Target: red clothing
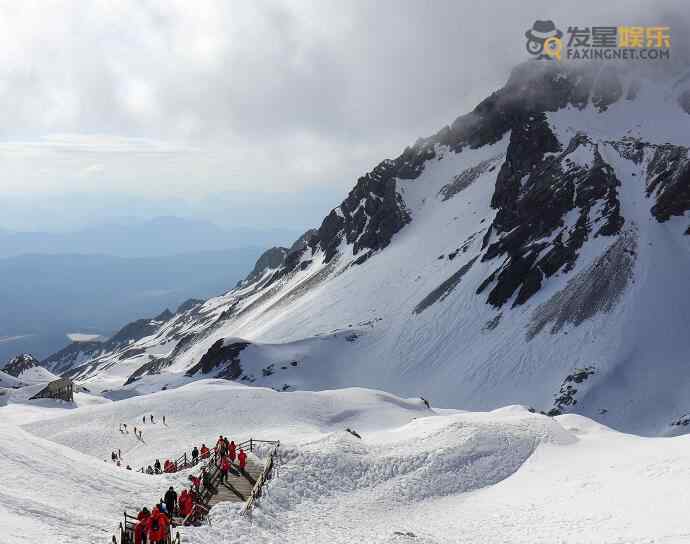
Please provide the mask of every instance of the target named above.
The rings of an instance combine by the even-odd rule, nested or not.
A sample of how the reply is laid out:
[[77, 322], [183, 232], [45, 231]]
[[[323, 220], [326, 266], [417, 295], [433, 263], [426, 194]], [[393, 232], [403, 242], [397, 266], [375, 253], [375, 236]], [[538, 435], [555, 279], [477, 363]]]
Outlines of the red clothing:
[[229, 456], [232, 462], [234, 462], [236, 458], [236, 446], [234, 442], [235, 441], [232, 441], [229, 446]]
[[205, 459], [209, 457], [210, 451], [206, 446], [202, 447], [200, 451], [202, 460], [203, 459]]
[[220, 468], [222, 472], [226, 473], [229, 471], [230, 467], [230, 463], [227, 457], [224, 456], [221, 461], [221, 463]]
[[141, 544], [145, 533], [147, 529], [147, 521], [140, 521], [135, 525], [134, 534], [134, 540], [135, 544]]
[[247, 454], [241, 449], [238, 456], [239, 466], [242, 471], [246, 466]]
[[178, 500], [180, 515], [185, 519], [191, 511], [191, 495], [186, 491], [188, 490], [183, 490]]
[[148, 526], [148, 536], [149, 542], [154, 543], [165, 538], [162, 536], [166, 533], [163, 532], [164, 525], [168, 522], [167, 521], [166, 517], [159, 512], [158, 508], [154, 508], [149, 521]]

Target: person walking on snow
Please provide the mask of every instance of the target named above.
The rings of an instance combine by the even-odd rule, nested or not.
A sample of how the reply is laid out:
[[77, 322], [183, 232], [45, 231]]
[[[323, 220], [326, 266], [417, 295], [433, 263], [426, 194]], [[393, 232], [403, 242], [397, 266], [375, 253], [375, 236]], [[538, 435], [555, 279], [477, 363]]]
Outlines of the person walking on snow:
[[247, 455], [242, 448], [240, 450], [238, 455], [238, 459], [240, 471], [244, 472], [246, 464], [247, 459]]
[[165, 426], [166, 423], [166, 418], [165, 414], [162, 418], [162, 421]]
[[143, 416], [142, 419], [142, 423], [145, 424], [146, 422], [146, 416]]
[[157, 459], [154, 464], [154, 468], [156, 472], [157, 473], [161, 473], [161, 464], [159, 460]]
[[198, 461], [199, 453], [199, 451], [197, 447], [195, 446], [191, 452], [192, 460], [193, 465], [196, 465]]
[[174, 490], [172, 486], [170, 486], [164, 497], [166, 508], [171, 517], [174, 513], [176, 508], [178, 496]]
[[153, 423], [154, 423], [154, 417], [151, 413], [150, 418], [150, 422]]
[[234, 463], [236, 458], [236, 445], [234, 441], [234, 440], [230, 442], [228, 449], [228, 453], [231, 461]]

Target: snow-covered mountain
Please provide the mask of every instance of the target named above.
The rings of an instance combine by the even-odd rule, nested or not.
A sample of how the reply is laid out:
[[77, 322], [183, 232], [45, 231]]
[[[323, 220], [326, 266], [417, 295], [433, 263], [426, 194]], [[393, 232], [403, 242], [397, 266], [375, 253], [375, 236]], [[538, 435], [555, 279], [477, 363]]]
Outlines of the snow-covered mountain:
[[46, 362], [49, 369], [65, 372], [93, 390], [108, 389], [121, 396], [145, 393], [208, 377], [221, 377], [286, 390], [363, 386], [383, 388], [403, 396], [423, 395], [435, 404], [479, 410], [520, 402], [551, 413], [575, 411], [621, 429], [649, 434], [668, 433], [670, 423], [690, 410], [690, 337], [687, 333], [690, 311], [687, 279], [690, 275], [690, 160], [690, 76], [648, 79], [613, 65], [584, 64], [568, 65], [536, 61], [516, 67], [506, 84], [469, 113], [361, 177], [344, 201], [290, 248], [274, 248], [262, 257], [248, 278], [226, 294], [157, 318], [125, 341], [95, 346], [74, 345]]
[[[26, 385], [30, 385], [44, 383], [57, 379], [57, 377], [45, 368], [41, 366], [38, 360], [30, 354], [25, 354], [18, 355], [7, 361], [2, 370], [3, 373], [14, 378], [20, 383]], [[10, 388], [19, 384], [9, 384]], [[2, 385], [2, 380], [0, 380], [0, 386], [7, 387]]]

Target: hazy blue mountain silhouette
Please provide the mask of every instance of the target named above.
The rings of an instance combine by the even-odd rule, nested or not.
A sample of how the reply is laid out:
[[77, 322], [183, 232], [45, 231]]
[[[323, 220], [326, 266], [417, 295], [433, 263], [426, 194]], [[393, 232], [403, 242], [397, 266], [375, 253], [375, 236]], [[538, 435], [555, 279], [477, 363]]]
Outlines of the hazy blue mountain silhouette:
[[[66, 333], [87, 332], [109, 335], [125, 323], [138, 318], [153, 317], [166, 308], [173, 310], [187, 298], [205, 298], [222, 293], [248, 273], [263, 249], [256, 247], [210, 252], [200, 252], [160, 257], [126, 258], [103, 255], [26, 255], [0, 259], [0, 347], [0, 362], [21, 351], [30, 351], [39, 358], [56, 351], [68, 343]], [[7, 337], [26, 336], [13, 341]]]
[[113, 223], [98, 225], [67, 233], [37, 232], [16, 232], [0, 229], [0, 258], [29, 254], [99, 254], [126, 257], [151, 257], [176, 255], [189, 252], [214, 251], [246, 247], [266, 247], [281, 243], [287, 244], [301, 234], [300, 230], [279, 228], [271, 229], [259, 229], [240, 227], [226, 230], [210, 222], [167, 216], [145, 221], [133, 221], [129, 224]]

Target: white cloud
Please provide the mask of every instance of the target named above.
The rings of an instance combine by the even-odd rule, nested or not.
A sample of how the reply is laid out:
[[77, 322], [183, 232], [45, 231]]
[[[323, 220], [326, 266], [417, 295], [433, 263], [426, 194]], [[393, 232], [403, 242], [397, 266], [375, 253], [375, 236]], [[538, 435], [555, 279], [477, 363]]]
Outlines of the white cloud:
[[[235, 191], [299, 191], [323, 183], [345, 192], [361, 174], [383, 159], [393, 156], [418, 137], [430, 134], [469, 109], [503, 81], [514, 64], [525, 59], [523, 34], [536, 18], [553, 17], [559, 24], [634, 23], [642, 9], [653, 19], [681, 3], [676, 1], [644, 3], [585, 1], [556, 4], [542, 0], [526, 3], [505, 1], [480, 4], [466, 0], [387, 0], [354, 2], [279, 0], [228, 2], [224, 0], [147, 0], [93, 1], [27, 0], [0, 3], [0, 161], [4, 169], [0, 194], [93, 191], [124, 192], [153, 198], [162, 195], [191, 199]], [[98, 186], [84, 173], [98, 164]]]

